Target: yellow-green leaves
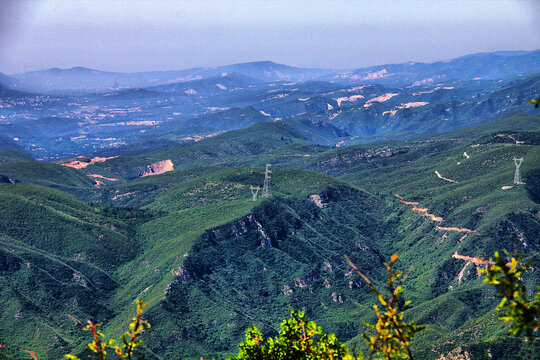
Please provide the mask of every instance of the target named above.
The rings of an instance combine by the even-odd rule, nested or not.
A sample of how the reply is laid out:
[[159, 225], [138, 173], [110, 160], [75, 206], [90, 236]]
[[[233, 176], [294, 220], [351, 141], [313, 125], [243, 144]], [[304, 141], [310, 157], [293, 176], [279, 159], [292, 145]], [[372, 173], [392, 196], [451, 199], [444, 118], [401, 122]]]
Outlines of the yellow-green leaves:
[[283, 359], [314, 360], [330, 359], [335, 360], [353, 360], [354, 358], [348, 354], [346, 346], [340, 343], [334, 334], [330, 334], [324, 333], [320, 327], [316, 323], [305, 318], [304, 312], [300, 311], [296, 313], [290, 309], [291, 318], [284, 319], [281, 325], [281, 329], [279, 333], [279, 337], [274, 339], [270, 338], [266, 339], [258, 329], [254, 326], [247, 330], [245, 341], [239, 344], [239, 355], [229, 360], [279, 360]]
[[[146, 320], [142, 319], [142, 310], [147, 304], [141, 300], [137, 300], [137, 316], [133, 318], [129, 326], [130, 331], [124, 333], [121, 338], [122, 338], [123, 347], [115, 346], [115, 351], [118, 356], [122, 359], [131, 359], [135, 352], [137, 346], [141, 345], [143, 342], [140, 338], [143, 331], [150, 328], [150, 324]], [[141, 354], [139, 357], [141, 360], [145, 358], [145, 354]]]
[[377, 322], [373, 324], [365, 322], [363, 323], [376, 331], [371, 335], [364, 332], [362, 334], [370, 350], [370, 354], [369, 359], [413, 359], [409, 346], [410, 342], [415, 334], [423, 330], [426, 326], [418, 326], [413, 322], [403, 322], [404, 315], [403, 312], [411, 302], [407, 301], [402, 308], [399, 307], [400, 295], [403, 291], [402, 285], [408, 274], [402, 277], [403, 274], [399, 271], [393, 269], [394, 264], [398, 261], [398, 254], [393, 254], [390, 259], [390, 263], [385, 263], [388, 273], [388, 277], [387, 284], [388, 294], [384, 293], [375, 287], [371, 281], [363, 274], [359, 270], [346, 255], [345, 257], [347, 261], [368, 284], [373, 292], [377, 297], [382, 307], [375, 305], [373, 307], [377, 317]]
[[[136, 347], [142, 344], [140, 337], [143, 331], [150, 328], [150, 324], [146, 320], [142, 319], [142, 310], [147, 304], [140, 300], [137, 300], [137, 316], [133, 318], [129, 326], [130, 331], [125, 332], [121, 337], [123, 345], [120, 347], [115, 345], [115, 353], [122, 359], [132, 359], [135, 354]], [[88, 321], [88, 325], [83, 330], [88, 331], [92, 331], [93, 337], [93, 341], [87, 345], [87, 348], [95, 354], [99, 360], [104, 360], [107, 354], [106, 348], [112, 346], [115, 342], [114, 338], [106, 341], [100, 340], [106, 336], [98, 329], [102, 324], [94, 324], [90, 321]], [[68, 354], [65, 358], [73, 360], [81, 360], [76, 356]], [[137, 359], [142, 360], [146, 357], [144, 353], [139, 354]]]
[[538, 99], [528, 100], [528, 103], [536, 105], [535, 106], [535, 108], [538, 108], [540, 104], [540, 98], [536, 98]]
[[540, 328], [540, 291], [535, 294], [533, 300], [529, 300], [526, 295], [527, 291], [525, 286], [522, 281], [522, 275], [530, 266], [530, 264], [522, 264], [523, 255], [519, 255], [518, 259], [511, 257], [507, 251], [505, 251], [506, 256], [511, 258], [509, 262], [497, 252], [494, 253], [495, 260], [489, 269], [483, 270], [487, 275], [484, 282], [494, 285], [497, 291], [495, 295], [501, 297], [501, 301], [496, 308], [499, 311], [505, 311], [498, 317], [505, 322], [512, 323], [509, 333], [518, 336], [524, 333], [532, 340], [535, 334]]

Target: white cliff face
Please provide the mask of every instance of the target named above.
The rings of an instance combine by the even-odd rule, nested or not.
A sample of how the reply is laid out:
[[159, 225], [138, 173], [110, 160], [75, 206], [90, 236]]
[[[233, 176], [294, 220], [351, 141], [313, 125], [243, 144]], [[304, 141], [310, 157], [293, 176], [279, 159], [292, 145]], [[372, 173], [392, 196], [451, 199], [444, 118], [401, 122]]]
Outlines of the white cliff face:
[[170, 160], [164, 160], [147, 166], [147, 169], [139, 173], [139, 177], [143, 177], [147, 176], [160, 174], [174, 170], [174, 165], [172, 161]]

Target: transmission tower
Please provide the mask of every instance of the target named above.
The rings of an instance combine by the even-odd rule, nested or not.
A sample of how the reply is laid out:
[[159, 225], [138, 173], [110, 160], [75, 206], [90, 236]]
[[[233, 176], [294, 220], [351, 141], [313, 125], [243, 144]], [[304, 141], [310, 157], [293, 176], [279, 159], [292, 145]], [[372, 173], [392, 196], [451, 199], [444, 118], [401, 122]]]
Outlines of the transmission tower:
[[516, 167], [514, 180], [514, 184], [523, 184], [520, 174], [520, 167], [523, 161], [523, 157], [518, 159], [514, 157], [513, 159]]
[[252, 201], [256, 201], [257, 199], [258, 193], [260, 189], [260, 187], [258, 186], [256, 187], [250, 186], [250, 188], [252, 196]]
[[266, 164], [265, 175], [263, 187], [263, 191], [262, 196], [265, 197], [269, 197], [271, 196], [270, 185], [270, 178], [271, 170], [268, 168], [272, 165], [270, 164]]
[[120, 88], [119, 87], [118, 77], [119, 76], [115, 75], [114, 81], [112, 85], [112, 89], [116, 90]]

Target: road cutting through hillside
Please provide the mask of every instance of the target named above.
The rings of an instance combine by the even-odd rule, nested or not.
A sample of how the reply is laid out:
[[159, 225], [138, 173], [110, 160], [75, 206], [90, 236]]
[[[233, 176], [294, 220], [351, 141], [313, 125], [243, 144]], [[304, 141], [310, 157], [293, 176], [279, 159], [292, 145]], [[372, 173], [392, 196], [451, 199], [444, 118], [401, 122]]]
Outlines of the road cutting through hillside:
[[96, 174], [87, 174], [87, 176], [95, 178], [106, 179], [104, 180], [115, 181], [119, 181], [119, 179], [117, 178], [109, 178], [102, 175]]
[[422, 208], [414, 207], [410, 210], [419, 212], [421, 213], [426, 217], [430, 218], [433, 221], [438, 222], [442, 222], [444, 218], [438, 217], [433, 214], [428, 213], [428, 209], [426, 208]]
[[493, 261], [489, 260], [482, 259], [482, 258], [463, 255], [459, 255], [457, 251], [453, 253], [452, 258], [460, 260], [463, 260], [467, 262], [458, 275], [458, 284], [460, 284], [466, 268], [471, 263], [475, 264], [478, 277], [481, 273], [481, 270], [486, 270], [489, 265], [493, 265], [494, 263]]
[[461, 232], [474, 233], [477, 231], [465, 228], [449, 227], [445, 227], [437, 226], [436, 228], [437, 230], [446, 231], [452, 231]]
[[453, 258], [472, 262], [476, 265], [493, 265], [494, 263], [493, 261], [487, 260], [477, 257], [473, 257], [464, 255], [460, 255], [456, 252], [454, 252], [452, 256]]
[[416, 206], [419, 205], [419, 202], [412, 202], [403, 200], [403, 197], [397, 194], [394, 195], [399, 198], [401, 203], [402, 203], [415, 206], [410, 210], [422, 213], [424, 216], [430, 218], [432, 221], [441, 222], [444, 220], [440, 217], [438, 217], [433, 214], [428, 213], [428, 209], [426, 208], [420, 208]]
[[404, 201], [402, 196], [396, 194], [395, 196], [399, 198], [401, 203], [403, 203], [409, 205], [419, 205], [419, 202], [414, 202]]
[[442, 176], [438, 171], [435, 171], [435, 173], [437, 176], [439, 178], [452, 183], [458, 183], [457, 181], [450, 179], [447, 178]]
[[27, 350], [23, 350], [26, 352], [30, 354], [34, 360], [38, 360], [38, 359], [33, 351]]
[[[417, 206], [420, 202], [415, 202], [407, 201], [403, 200], [403, 197], [397, 194], [394, 195], [399, 198], [400, 202], [409, 205], [413, 206], [410, 210], [422, 213], [424, 216], [430, 219], [435, 222], [440, 222], [444, 221], [444, 219], [433, 214], [429, 213], [427, 208], [421, 208]], [[477, 231], [472, 229], [453, 227], [447, 227], [437, 226], [435, 230], [448, 231], [463, 232], [470, 233], [474, 233]]]

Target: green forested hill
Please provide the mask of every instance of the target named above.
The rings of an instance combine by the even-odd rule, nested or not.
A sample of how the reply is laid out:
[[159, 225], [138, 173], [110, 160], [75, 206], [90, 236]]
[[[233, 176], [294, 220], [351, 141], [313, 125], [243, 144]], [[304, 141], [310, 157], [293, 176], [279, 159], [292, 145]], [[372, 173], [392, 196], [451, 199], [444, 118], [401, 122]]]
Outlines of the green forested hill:
[[95, 181], [78, 170], [64, 166], [50, 163], [35, 161], [31, 161], [18, 153], [16, 157], [10, 156], [11, 161], [0, 163], [0, 173], [9, 177], [18, 182], [28, 183], [45, 186], [58, 189], [87, 199], [94, 192], [95, 186]]
[[23, 161], [30, 161], [34, 160], [31, 155], [22, 151], [14, 150], [0, 150], [0, 163], [14, 162]]
[[[81, 342], [80, 326], [88, 319], [109, 320], [114, 314], [114, 308], [106, 302], [118, 286], [113, 272], [122, 264], [131, 260], [140, 250], [133, 237], [133, 232], [127, 219], [121, 219], [113, 214], [104, 214], [102, 209], [90, 206], [65, 193], [53, 189], [27, 184], [0, 184], [0, 295], [2, 301], [0, 343], [12, 349], [26, 349], [34, 352], [40, 358], [60, 358], [67, 351]], [[14, 351], [15, 359], [24, 359], [24, 352]]]
[[[372, 321], [371, 304], [375, 303], [365, 283], [344, 263], [345, 253], [377, 284], [385, 282], [382, 262], [398, 251], [401, 270], [414, 266], [405, 287], [405, 298], [413, 303], [405, 316], [427, 326], [412, 344], [416, 359], [437, 359], [458, 349], [472, 358], [534, 359], [534, 345], [505, 335], [505, 327], [496, 319], [493, 289], [483, 283], [470, 257], [482, 257], [503, 249], [520, 252], [534, 264], [525, 281], [533, 290], [540, 264], [540, 193], [538, 183], [540, 168], [540, 117], [517, 113], [492, 123], [436, 137], [402, 142], [334, 148], [313, 145], [289, 126], [279, 123], [259, 123], [248, 129], [229, 132], [196, 143], [161, 149], [134, 157], [119, 157], [78, 170], [37, 161], [0, 163], [0, 173], [23, 183], [0, 185], [0, 300], [6, 304], [1, 320], [0, 343], [35, 352], [41, 358], [55, 358], [64, 353], [84, 351], [82, 324], [87, 318], [105, 322], [104, 332], [115, 337], [130, 316], [136, 297], [148, 302], [147, 315], [153, 329], [144, 335], [145, 348], [151, 359], [197, 359], [234, 353], [246, 327], [255, 324], [267, 334], [275, 334], [280, 319], [287, 315], [287, 308], [302, 309], [328, 332], [334, 332], [342, 342], [361, 343], [362, 320]], [[252, 201], [250, 186], [262, 186], [265, 163], [272, 163], [271, 185], [272, 197]], [[177, 170], [159, 175], [135, 178], [147, 164], [171, 158]], [[514, 157], [524, 158], [521, 170], [525, 184], [514, 184]], [[119, 178], [97, 189], [87, 173]], [[60, 190], [65, 191], [95, 203], [84, 203]], [[10, 358], [23, 358], [27, 353], [15, 351]]]
[[168, 159], [173, 162], [175, 169], [193, 168], [201, 166], [212, 165], [222, 166], [232, 159], [239, 164], [243, 164], [243, 159], [261, 155], [271, 150], [280, 148], [289, 144], [310, 144], [303, 135], [285, 124], [278, 122], [273, 123], [263, 122], [254, 125], [246, 129], [237, 130], [228, 132], [196, 142], [178, 145], [173, 145], [136, 156], [121, 156], [104, 162], [91, 165], [86, 168], [86, 172], [101, 174], [107, 176], [115, 176], [121, 179], [134, 179], [147, 165]]
[[[353, 258], [365, 257], [370, 263], [383, 261], [368, 239], [373, 237], [376, 227], [371, 226], [379, 221], [382, 204], [373, 197], [327, 176], [302, 171], [282, 170], [274, 171], [272, 175], [273, 198], [251, 201], [250, 185], [260, 186], [264, 175], [260, 169], [220, 168], [202, 168], [171, 173], [141, 179], [120, 187], [134, 205], [139, 197], [145, 201], [144, 209], [160, 212], [164, 215], [138, 227], [137, 238], [146, 250], [141, 257], [124, 267], [119, 275], [125, 285], [119, 290], [118, 301], [123, 304], [125, 294], [140, 293], [153, 306], [150, 312], [156, 335], [152, 342], [179, 332], [183, 334], [175, 342], [175, 349], [166, 349], [166, 354], [178, 353], [187, 358], [196, 358], [198, 353], [208, 355], [234, 352], [233, 342], [241, 340], [245, 328], [253, 318], [260, 317], [268, 330], [279, 319], [290, 305], [296, 307], [301, 301], [290, 295], [291, 290], [306, 292], [310, 283], [316, 280], [316, 289], [324, 282], [321, 271], [343, 273], [348, 272], [341, 254], [349, 247]], [[211, 281], [216, 291], [205, 292], [197, 301], [202, 307], [191, 306], [192, 313], [181, 314], [173, 309], [181, 304], [192, 290], [177, 290], [179, 273], [194, 279], [193, 290]], [[218, 340], [210, 323], [204, 334], [184, 336], [200, 320], [204, 323], [217, 313], [225, 323], [239, 319], [226, 339]], [[353, 292], [348, 286], [348, 280], [337, 275], [340, 285], [319, 294], [316, 298], [329, 306], [344, 300], [346, 291]], [[253, 303], [246, 303], [231, 314], [237, 301], [258, 297], [268, 293], [267, 306], [257, 310]], [[261, 285], [260, 293], [254, 297], [248, 284], [262, 281], [256, 277], [267, 272], [269, 284]], [[229, 295], [237, 294], [238, 300], [232, 298], [219, 309], [213, 304], [224, 296], [223, 290]], [[336, 327], [342, 315], [330, 318], [326, 323]], [[166, 190], [155, 193], [152, 188], [161, 183], [166, 183]], [[336, 236], [332, 243], [335, 249], [328, 253], [327, 238]], [[364, 267], [366, 272], [379, 274], [381, 268]], [[357, 218], [343, 214], [346, 207], [357, 214]], [[212, 270], [212, 275], [199, 272], [200, 267]], [[231, 252], [223, 253], [221, 246], [214, 248], [217, 241]], [[278, 305], [269, 300], [275, 296], [282, 297]], [[263, 264], [250, 273], [244, 272], [257, 264]], [[199, 345], [188, 346], [196, 335]], [[205, 314], [209, 306], [213, 306], [212, 315]], [[160, 353], [161, 349], [152, 347], [153, 352]], [[274, 313], [269, 309], [284, 308]], [[224, 330], [231, 326], [220, 323]], [[116, 328], [120, 323], [113, 323], [111, 329]], [[320, 198], [319, 207], [313, 200]], [[346, 335], [351, 336], [352, 327]], [[220, 261], [217, 254], [224, 256]]]

